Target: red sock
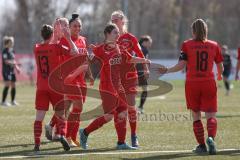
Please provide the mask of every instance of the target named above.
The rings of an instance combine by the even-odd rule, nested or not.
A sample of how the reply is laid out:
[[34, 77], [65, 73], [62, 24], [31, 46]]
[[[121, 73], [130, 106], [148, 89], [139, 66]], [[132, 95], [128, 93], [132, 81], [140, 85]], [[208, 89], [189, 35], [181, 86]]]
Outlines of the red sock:
[[80, 114], [82, 110], [83, 109], [77, 108], [79, 107], [74, 107], [70, 114], [68, 118], [67, 124], [67, 128], [66, 137], [71, 137], [72, 140], [76, 140], [77, 139], [77, 135], [79, 127], [80, 119]]
[[41, 140], [39, 139], [41, 139], [42, 129], [42, 121], [35, 121], [34, 124], [34, 135], [35, 145], [40, 145]]
[[198, 120], [194, 122], [193, 123], [193, 129], [195, 136], [196, 139], [199, 144], [205, 144], [204, 131], [203, 125], [201, 121], [202, 120]]
[[80, 115], [82, 111], [82, 108], [76, 107], [74, 107], [72, 111], [73, 112], [75, 113], [75, 117], [77, 117], [75, 122], [74, 123], [71, 135], [72, 140], [76, 140], [77, 138], [78, 131], [80, 126]]
[[67, 138], [71, 137], [72, 132], [75, 122], [76, 116], [75, 118], [75, 113], [71, 112], [69, 113], [71, 114], [69, 114], [66, 126], [66, 136]]
[[132, 108], [128, 109], [128, 117], [131, 130], [131, 135], [136, 135], [137, 123], [137, 112], [135, 107], [130, 107]]
[[71, 135], [74, 125], [75, 122], [74, 121], [70, 121], [68, 120], [66, 124], [66, 138], [72, 137], [71, 136]]
[[59, 117], [57, 123], [57, 130], [58, 130], [60, 135], [63, 136], [67, 135], [66, 134], [66, 120], [62, 118]]
[[50, 122], [50, 126], [53, 127], [51, 128], [56, 127], [55, 134], [56, 135], [60, 135], [60, 131], [58, 127], [57, 126], [59, 117], [58, 119], [58, 117], [55, 113], [52, 117], [52, 118]]
[[75, 121], [73, 126], [74, 126], [72, 130], [71, 139], [75, 141], [77, 140], [77, 135], [79, 130], [80, 124], [80, 122], [79, 121]]
[[111, 119], [104, 117], [106, 116], [102, 116], [96, 119], [92, 122], [91, 121], [91, 125], [90, 123], [85, 129], [85, 131], [88, 135], [89, 134], [94, 131], [101, 127], [105, 124], [111, 120]]
[[209, 118], [207, 121], [207, 125], [208, 137], [210, 137], [215, 138], [217, 130], [217, 122], [216, 118]]
[[127, 120], [127, 112], [126, 110], [121, 112], [116, 112], [114, 115], [114, 123], [118, 138], [118, 143], [125, 143], [127, 128], [126, 130]]
[[52, 117], [51, 121], [50, 122], [50, 126], [53, 127], [57, 124], [58, 117], [54, 114]]

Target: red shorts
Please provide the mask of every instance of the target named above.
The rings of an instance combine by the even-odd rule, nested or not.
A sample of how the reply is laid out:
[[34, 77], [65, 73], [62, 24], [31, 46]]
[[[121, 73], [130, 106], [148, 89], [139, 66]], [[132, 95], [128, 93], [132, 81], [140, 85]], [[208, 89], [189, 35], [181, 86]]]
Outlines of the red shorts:
[[122, 85], [125, 91], [126, 95], [129, 94], [137, 94], [137, 88], [138, 80], [139, 79], [135, 78], [134, 79], [122, 80]]
[[67, 99], [71, 100], [75, 101], [73, 100], [78, 100], [83, 99], [83, 101], [84, 103], [86, 99], [87, 89], [88, 88], [82, 87], [78, 89], [81, 91], [79, 91], [81, 95], [67, 95]]
[[186, 81], [185, 86], [185, 94], [187, 106], [187, 108], [192, 110], [195, 112], [200, 112], [198, 111], [207, 112], [217, 112], [217, 89], [215, 80], [211, 80], [207, 81]]
[[49, 109], [49, 103], [51, 103], [53, 107], [57, 106], [61, 102], [64, 100], [64, 96], [55, 92], [54, 92], [50, 90], [37, 90], [36, 92], [35, 105], [35, 109], [39, 110], [48, 111]]
[[100, 92], [102, 102], [102, 106], [105, 114], [107, 113], [112, 114], [115, 110], [119, 103], [119, 99], [117, 95], [107, 92], [101, 91]]

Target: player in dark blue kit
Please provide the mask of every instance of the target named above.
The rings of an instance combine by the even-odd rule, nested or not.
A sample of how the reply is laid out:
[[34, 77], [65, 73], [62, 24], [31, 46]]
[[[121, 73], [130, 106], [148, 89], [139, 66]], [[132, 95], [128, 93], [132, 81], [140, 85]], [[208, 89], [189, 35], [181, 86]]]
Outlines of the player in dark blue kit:
[[228, 51], [228, 47], [225, 45], [222, 46], [223, 62], [224, 69], [223, 74], [223, 81], [225, 86], [226, 92], [226, 96], [228, 96], [230, 91], [230, 84], [229, 77], [231, 73], [232, 65], [231, 57]]
[[[142, 64], [137, 64], [136, 67], [137, 67], [138, 75], [138, 85], [143, 88], [142, 89], [141, 97], [139, 107], [138, 106], [139, 113], [143, 114], [144, 113], [143, 106], [146, 100], [147, 96], [147, 85], [148, 85], [146, 77], [144, 75], [144, 69]], [[149, 48], [151, 47], [152, 43], [152, 38], [150, 36], [146, 35], [145, 35], [141, 37], [139, 41], [140, 46], [145, 58], [148, 59], [149, 57]]]
[[[4, 48], [2, 52], [2, 75], [4, 83], [4, 86], [2, 94], [2, 100], [1, 105], [6, 106], [6, 107], [11, 105], [15, 106], [19, 104], [15, 101], [16, 90], [16, 86], [15, 83], [16, 81], [15, 68], [18, 73], [20, 72], [19, 66], [15, 60], [14, 52], [13, 48], [14, 44], [14, 39], [15, 38], [6, 36], [5, 38], [4, 36], [3, 42]], [[11, 86], [11, 104], [6, 101], [8, 91]]]

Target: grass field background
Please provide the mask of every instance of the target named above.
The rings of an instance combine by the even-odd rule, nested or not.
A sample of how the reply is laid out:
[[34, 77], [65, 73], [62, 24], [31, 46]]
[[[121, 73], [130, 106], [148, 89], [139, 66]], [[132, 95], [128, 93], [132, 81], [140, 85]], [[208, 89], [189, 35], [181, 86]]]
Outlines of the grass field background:
[[[115, 151], [116, 141], [116, 135], [113, 123], [111, 122], [89, 136], [88, 145], [89, 143], [89, 150], [85, 151], [79, 148], [75, 148], [68, 152], [64, 152], [60, 144], [56, 142], [48, 142], [44, 136], [44, 129], [42, 136], [42, 141], [41, 150], [44, 155], [37, 159], [114, 159], [126, 160], [139, 159], [177, 159], [182, 160], [189, 159], [214, 159], [218, 160], [225, 159], [240, 159], [240, 130], [240, 82], [233, 82], [234, 88], [231, 92], [230, 96], [225, 96], [225, 93], [222, 82], [219, 83], [218, 98], [219, 105], [218, 120], [218, 131], [216, 141], [218, 149], [237, 149], [229, 151], [221, 151], [215, 156], [207, 156], [209, 155], [199, 156], [187, 151], [186, 152], [150, 153], [152, 151], [165, 151], [188, 150], [193, 149], [196, 145], [192, 129], [192, 123], [189, 111], [185, 108], [184, 89], [184, 81], [170, 81], [174, 88], [171, 92], [165, 95], [166, 99], [160, 97], [148, 98], [145, 107], [145, 114], [139, 117], [138, 135], [141, 148], [133, 154], [128, 151]], [[17, 99], [20, 104], [18, 107], [0, 107], [0, 159], [12, 156], [28, 156], [33, 154], [32, 150], [34, 146], [33, 141], [33, 124], [35, 117], [34, 101], [35, 99], [35, 87], [24, 84], [19, 84], [17, 88]], [[86, 111], [97, 106], [101, 101], [92, 98], [88, 98], [84, 107]], [[49, 122], [52, 114], [52, 108], [45, 117], [45, 123]], [[82, 122], [80, 127], [84, 127], [91, 121]], [[128, 131], [127, 137], [127, 142], [130, 143], [130, 134]], [[107, 153], [105, 154], [95, 155], [93, 153]], [[84, 155], [73, 155], [75, 154], [86, 154]], [[139, 98], [136, 102], [139, 103]], [[27, 159], [34, 159], [32, 157]], [[114, 154], [108, 154], [114, 152]], [[63, 154], [68, 154], [68, 156]]]

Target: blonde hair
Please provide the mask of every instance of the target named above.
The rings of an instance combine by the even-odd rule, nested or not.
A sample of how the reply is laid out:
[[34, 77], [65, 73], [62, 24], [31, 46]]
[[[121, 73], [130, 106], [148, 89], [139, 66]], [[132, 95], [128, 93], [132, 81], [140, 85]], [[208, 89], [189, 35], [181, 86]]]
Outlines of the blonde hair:
[[53, 26], [53, 36], [51, 42], [51, 43], [55, 43], [55, 40], [59, 39], [63, 37], [63, 33], [62, 30], [64, 27], [68, 27], [69, 29], [69, 22], [67, 18], [61, 17], [62, 18], [58, 18], [54, 21]]
[[200, 41], [205, 41], [207, 39], [208, 29], [206, 22], [202, 19], [198, 19], [193, 22], [191, 28], [192, 26], [192, 31], [195, 36], [195, 40]]
[[123, 31], [126, 32], [127, 32], [128, 28], [128, 18], [124, 15], [123, 11], [119, 10], [114, 11], [111, 15], [111, 22], [114, 20], [118, 19], [122, 19], [124, 22]]
[[69, 25], [69, 22], [67, 18], [61, 17], [62, 18], [57, 18], [54, 23], [54, 25], [60, 25], [62, 28], [64, 25], [67, 26]]
[[4, 36], [3, 39], [3, 45], [5, 48], [8, 47], [10, 46], [8, 46], [10, 42], [11, 42], [13, 46], [14, 41], [14, 37], [10, 36]]

